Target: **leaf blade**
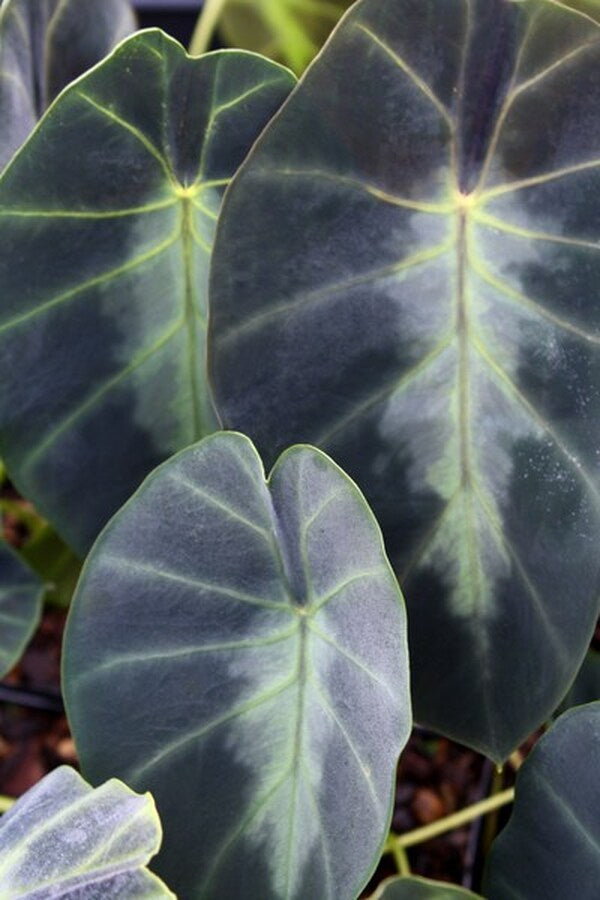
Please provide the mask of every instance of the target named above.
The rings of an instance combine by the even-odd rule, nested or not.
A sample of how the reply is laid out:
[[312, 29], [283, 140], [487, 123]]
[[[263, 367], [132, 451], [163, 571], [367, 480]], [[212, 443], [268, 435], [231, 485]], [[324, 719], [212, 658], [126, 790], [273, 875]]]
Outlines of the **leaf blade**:
[[258, 132], [292, 86], [292, 73], [251, 53], [225, 51], [192, 60], [175, 41], [155, 30], [129, 38], [106, 61], [65, 90], [5, 173], [0, 186], [0, 215], [6, 239], [0, 262], [4, 291], [0, 330], [3, 380], [7, 386], [0, 412], [0, 439], [4, 458], [21, 493], [31, 498], [71, 546], [83, 555], [106, 520], [159, 461], [218, 426], [204, 377], [208, 263], [221, 194]]
[[[536, 746], [524, 764], [517, 778], [515, 806], [509, 823], [493, 844], [486, 874], [486, 891], [492, 900], [517, 896], [557, 898], [567, 892], [591, 897], [595, 891], [600, 863], [600, 835], [597, 818], [598, 790], [593, 763], [597, 759], [600, 733], [600, 702], [575, 708], [562, 715]], [[557, 858], [551, 850], [560, 846], [565, 853]]]
[[5, 166], [33, 129], [47, 107], [67, 84], [102, 58], [121, 40], [135, 29], [135, 19], [128, 0], [110, 0], [102, 3], [92, 0], [58, 2], [41, 4], [25, 0], [4, 0], [0, 14], [0, 118], [2, 125], [0, 144], [0, 170]]
[[373, 900], [461, 900], [476, 900], [476, 895], [464, 889], [450, 884], [417, 877], [401, 877], [388, 879], [382, 883], [373, 896]]
[[0, 643], [0, 677], [4, 676], [18, 660], [35, 629], [41, 615], [44, 587], [39, 578], [28, 568], [8, 545], [0, 541], [0, 624], [2, 628], [2, 639]]
[[[225, 425], [249, 432], [268, 460], [290, 441], [312, 441], [339, 459], [372, 502], [409, 603], [416, 711], [421, 721], [501, 761], [556, 706], [585, 652], [597, 611], [598, 567], [593, 546], [600, 519], [596, 415], [598, 366], [596, 285], [600, 261], [598, 212], [588, 203], [599, 176], [597, 123], [599, 28], [590, 18], [538, 1], [452, 2], [443, 8], [400, 0], [387, 6], [364, 0], [348, 14], [323, 52], [254, 148], [228, 193], [216, 239], [211, 285], [211, 372], [215, 401]], [[529, 694], [532, 651], [548, 679]], [[352, 93], [333, 89], [352, 77]], [[515, 693], [509, 711], [505, 699], [506, 683]], [[584, 134], [577, 123], [591, 121]]]
[[[152, 785], [165, 827], [165, 848], [159, 857], [159, 869], [178, 890], [205, 896], [313, 896], [316, 890], [331, 897], [359, 890], [379, 858], [391, 812], [394, 763], [410, 727], [403, 617], [395, 580], [384, 557], [380, 533], [356, 488], [330, 460], [312, 448], [293, 448], [281, 457], [266, 484], [259, 455], [242, 435], [218, 434], [180, 454], [153, 473], [98, 543], [96, 561], [88, 563], [67, 629], [65, 668], [67, 706], [85, 770], [97, 779], [106, 767], [117, 767], [133, 785]], [[102, 580], [105, 647], [93, 642], [87, 624]], [[165, 492], [167, 529], [131, 528], [134, 519], [141, 523]], [[135, 737], [117, 745], [106, 729], [115, 716], [135, 719]], [[127, 592], [126, 620], [137, 622], [134, 634], [116, 622], [114, 602]], [[90, 717], [89, 696], [100, 694], [110, 701]], [[334, 825], [342, 803], [346, 807], [344, 841]], [[148, 706], [147, 678], [160, 670], [159, 677]], [[179, 581], [155, 579], [151, 571], [177, 572]], [[369, 572], [369, 585], [353, 578], [358, 570]], [[180, 522], [175, 545], [167, 536]], [[184, 724], [179, 705], [190, 704]], [[113, 584], [106, 592], [106, 573], [111, 571]], [[365, 631], [383, 640], [367, 642]], [[153, 727], [160, 708], [161, 727]], [[183, 520], [194, 524], [180, 532]], [[228, 865], [233, 852], [238, 864]]]

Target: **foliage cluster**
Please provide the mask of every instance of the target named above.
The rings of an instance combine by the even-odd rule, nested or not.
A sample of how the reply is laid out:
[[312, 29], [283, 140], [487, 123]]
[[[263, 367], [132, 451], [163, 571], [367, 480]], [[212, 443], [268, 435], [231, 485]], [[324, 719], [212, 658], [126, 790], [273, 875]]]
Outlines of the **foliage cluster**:
[[[0, 665], [4, 674], [20, 656], [48, 599], [71, 605], [64, 645], [63, 692], [85, 779], [61, 768], [22, 798], [0, 821], [0, 897], [149, 897], [350, 900], [362, 892], [385, 849], [401, 859], [402, 838], [389, 832], [398, 757], [416, 720], [503, 763], [531, 733], [551, 720], [560, 703], [598, 701], [598, 657], [586, 655], [599, 613], [600, 457], [600, 28], [595, 0], [376, 0], [207, 3], [190, 54], [159, 30], [137, 32], [127, 0], [4, 0], [0, 9], [0, 454], [11, 480], [35, 506], [23, 552], [0, 546]], [[544, 736], [520, 770], [511, 822], [493, 843], [482, 890], [490, 900], [594, 900], [600, 871], [600, 702], [569, 709]], [[376, 898], [474, 898], [473, 893], [403, 875], [379, 886]], [[219, 20], [224, 36], [249, 35], [251, 49], [203, 52]], [[302, 77], [253, 50], [272, 53], [301, 72], [344, 10], [348, 10]]]

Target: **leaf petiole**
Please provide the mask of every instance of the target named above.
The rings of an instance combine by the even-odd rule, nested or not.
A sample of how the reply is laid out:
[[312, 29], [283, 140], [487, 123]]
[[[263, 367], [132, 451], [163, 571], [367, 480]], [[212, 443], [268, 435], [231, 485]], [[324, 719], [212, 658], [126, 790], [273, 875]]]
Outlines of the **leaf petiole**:
[[514, 788], [509, 788], [497, 794], [432, 823], [400, 835], [390, 834], [383, 853], [393, 853], [396, 857], [396, 848], [405, 848], [422, 843], [442, 834], [460, 827], [492, 811], [500, 808], [512, 802], [514, 798]]
[[190, 44], [190, 53], [194, 56], [198, 56], [204, 53], [209, 49], [213, 35], [227, 0], [206, 0], [201, 14], [196, 25]]

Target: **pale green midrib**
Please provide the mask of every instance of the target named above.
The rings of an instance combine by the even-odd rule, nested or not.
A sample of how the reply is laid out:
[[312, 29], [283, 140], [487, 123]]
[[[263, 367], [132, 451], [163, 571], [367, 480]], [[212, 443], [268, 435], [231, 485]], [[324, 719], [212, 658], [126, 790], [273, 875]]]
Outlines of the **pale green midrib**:
[[468, 231], [468, 213], [464, 207], [459, 207], [457, 214], [458, 223], [457, 246], [457, 298], [456, 321], [458, 348], [459, 459], [460, 471], [460, 489], [463, 496], [469, 568], [469, 590], [474, 616], [480, 616], [481, 580], [480, 563], [477, 552], [477, 539], [472, 502], [470, 394], [469, 373], [470, 328], [469, 317], [467, 279], [468, 253], [467, 249]]
[[291, 900], [293, 887], [292, 877], [292, 858], [294, 846], [294, 837], [301, 750], [302, 746], [304, 712], [307, 678], [307, 656], [308, 631], [306, 618], [301, 615], [299, 625], [298, 658], [297, 669], [298, 691], [296, 710], [296, 718], [292, 754], [293, 767], [292, 772], [292, 791], [289, 830], [286, 859], [286, 879], [285, 896], [286, 900]]
[[470, 389], [469, 356], [471, 338], [469, 315], [469, 299], [467, 281], [468, 259], [468, 240], [469, 218], [468, 211], [463, 198], [463, 204], [459, 204], [457, 211], [457, 302], [456, 317], [458, 348], [459, 418], [459, 447], [460, 469], [459, 490], [462, 495], [464, 504], [469, 579], [467, 591], [470, 597], [470, 617], [476, 651], [480, 661], [480, 671], [483, 705], [483, 715], [486, 722], [488, 739], [495, 744], [495, 728], [492, 713], [493, 704], [489, 694], [490, 684], [490, 675], [488, 649], [488, 637], [485, 622], [481, 562], [478, 550], [478, 539], [473, 506], [473, 496], [471, 444]]
[[467, 304], [466, 277], [467, 259], [467, 214], [465, 208], [459, 208], [457, 215], [457, 287], [456, 324], [458, 347], [459, 426], [460, 483], [463, 489], [470, 486], [470, 450], [469, 427], [469, 366], [468, 362], [469, 348], [469, 322]]
[[205, 434], [200, 409], [201, 386], [199, 375], [199, 356], [201, 351], [198, 346], [192, 260], [194, 251], [192, 230], [189, 219], [193, 214], [191, 198], [181, 197], [182, 208], [180, 229], [156, 247], [138, 257], [128, 261], [110, 272], [76, 286], [63, 294], [0, 326], [0, 331], [10, 328], [94, 287], [98, 286], [113, 278], [129, 272], [149, 261], [181, 239], [185, 284], [182, 317], [151, 346], [142, 350], [122, 371], [113, 376], [67, 416], [63, 423], [52, 429], [27, 460], [28, 466], [32, 465], [80, 416], [96, 406], [99, 401], [125, 378], [155, 355], [179, 330], [182, 324], [186, 326], [190, 364], [190, 379], [193, 403], [193, 442]]
[[184, 313], [187, 324], [188, 346], [189, 372], [192, 400], [192, 414], [193, 442], [198, 441], [206, 432], [201, 411], [203, 404], [201, 403], [200, 366], [201, 351], [197, 333], [198, 328], [196, 307], [197, 301], [195, 290], [193, 269], [194, 251], [194, 227], [193, 220], [194, 210], [191, 196], [183, 196], [181, 200], [182, 204], [182, 216], [181, 233], [184, 274]]

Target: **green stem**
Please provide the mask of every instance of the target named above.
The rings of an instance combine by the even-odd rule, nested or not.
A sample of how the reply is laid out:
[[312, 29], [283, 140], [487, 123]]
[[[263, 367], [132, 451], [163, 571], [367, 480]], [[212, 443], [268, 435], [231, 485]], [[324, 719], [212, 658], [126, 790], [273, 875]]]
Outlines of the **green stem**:
[[394, 859], [400, 875], [407, 877], [411, 875], [411, 869], [407, 852], [403, 847], [396, 845], [394, 848]]
[[0, 796], [0, 814], [5, 813], [11, 808], [15, 801], [14, 799], [6, 796]]
[[405, 848], [419, 844], [469, 823], [477, 818], [512, 802], [514, 798], [514, 788], [509, 788], [491, 797], [485, 799], [456, 813], [436, 821], [428, 825], [400, 835], [391, 834], [386, 845], [384, 852], [395, 852], [396, 847]]
[[190, 53], [194, 56], [200, 55], [208, 50], [210, 46], [214, 32], [216, 28], [227, 0], [206, 0], [201, 14], [196, 25], [190, 44]]
[[384, 847], [383, 854], [389, 854], [393, 855], [397, 870], [403, 876], [411, 876], [411, 871], [410, 864], [406, 850], [402, 847], [398, 845], [395, 835], [390, 832]]
[[[491, 812], [486, 820], [483, 828], [482, 845], [485, 849], [485, 854], [487, 855], [498, 829], [498, 807]], [[501, 793], [504, 782], [504, 771], [503, 767], [495, 767], [492, 779], [491, 790], [490, 792], [491, 796], [496, 796]]]

